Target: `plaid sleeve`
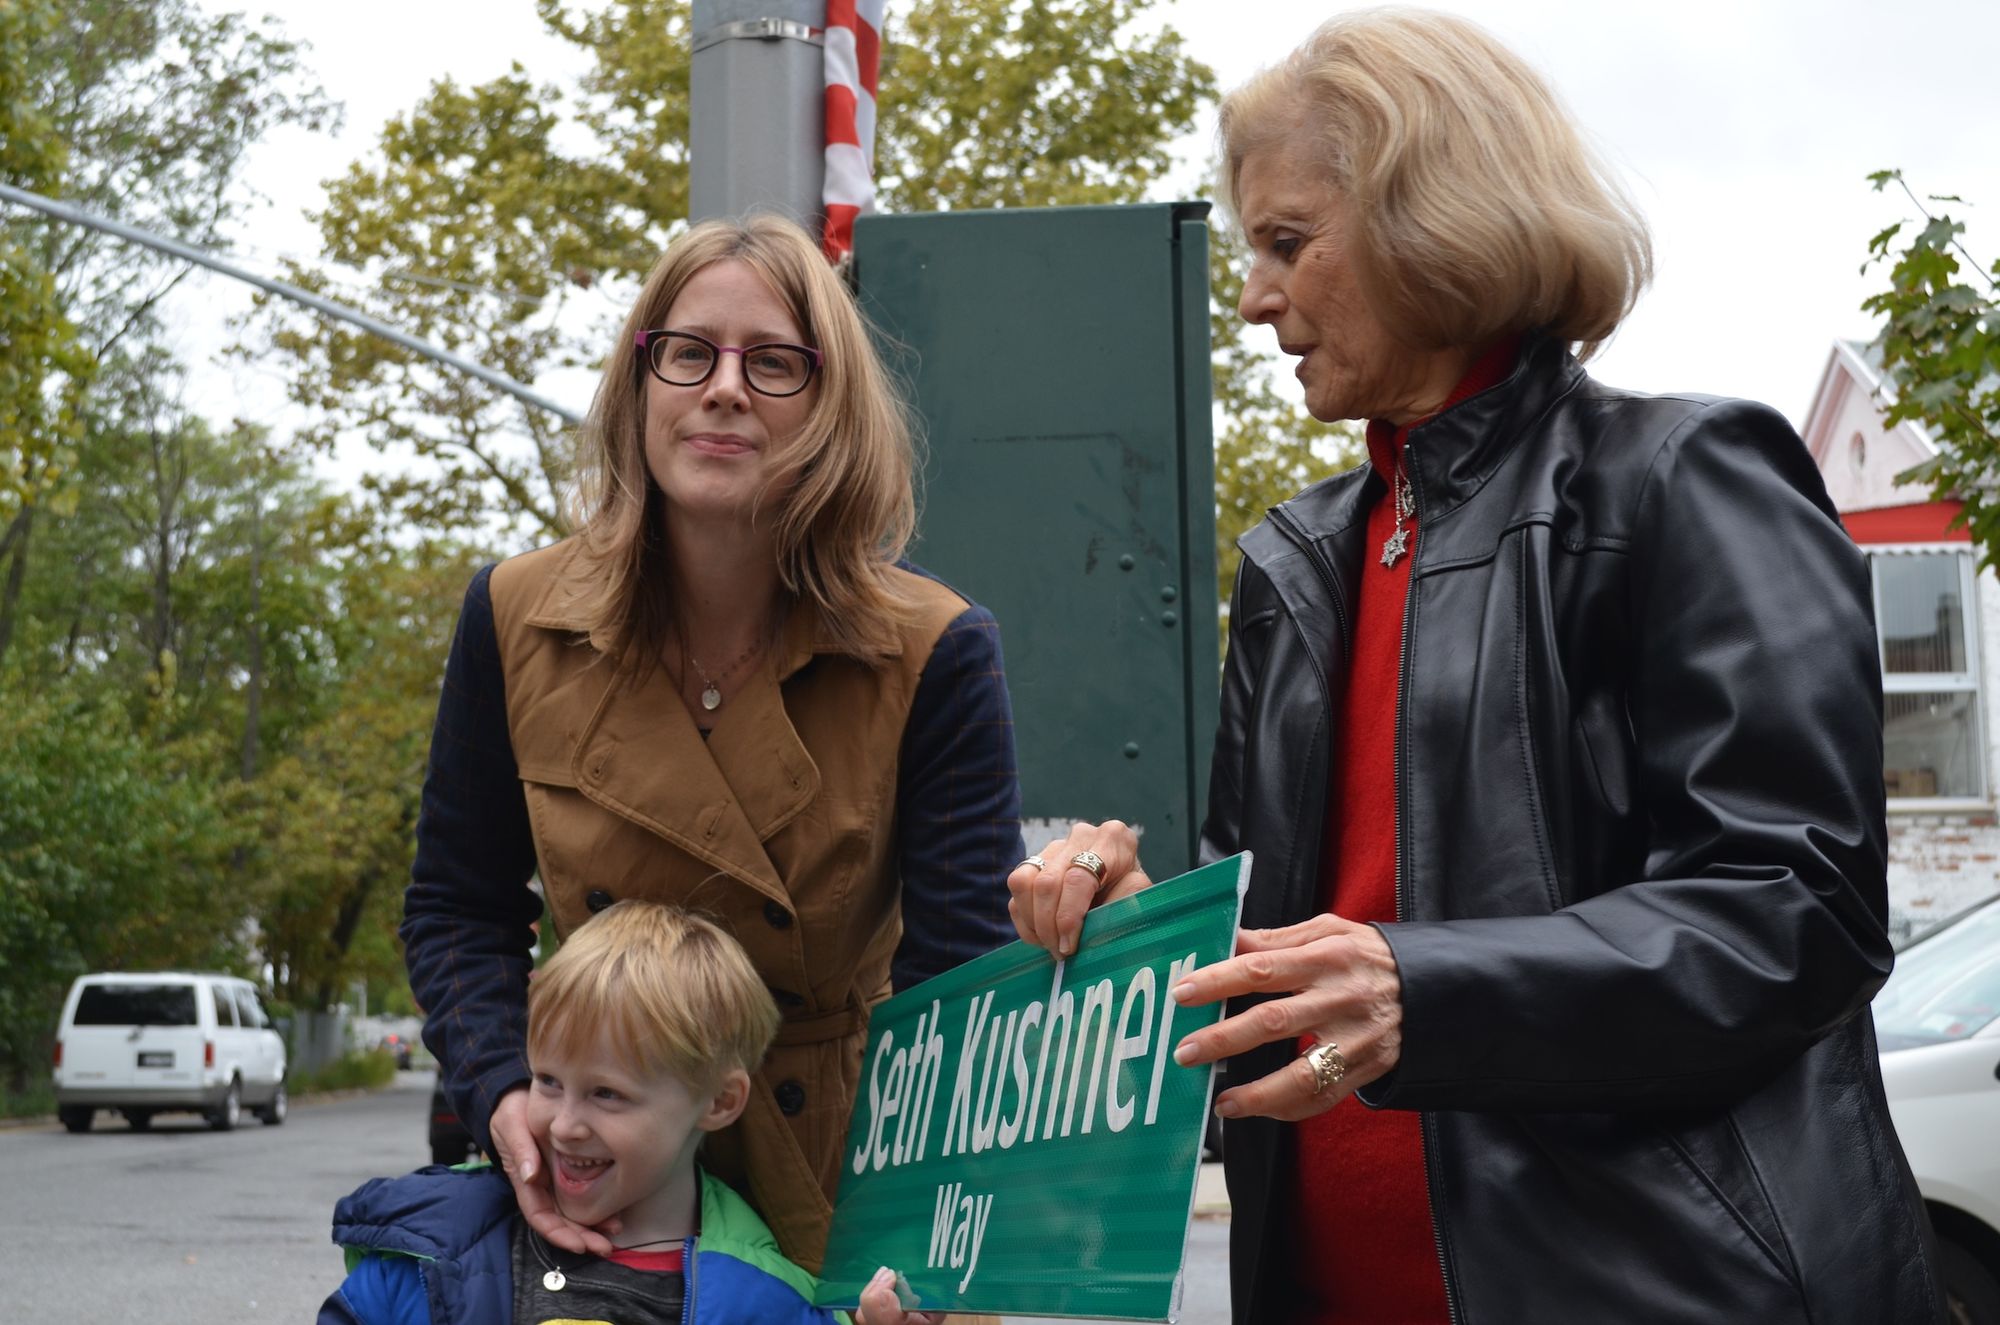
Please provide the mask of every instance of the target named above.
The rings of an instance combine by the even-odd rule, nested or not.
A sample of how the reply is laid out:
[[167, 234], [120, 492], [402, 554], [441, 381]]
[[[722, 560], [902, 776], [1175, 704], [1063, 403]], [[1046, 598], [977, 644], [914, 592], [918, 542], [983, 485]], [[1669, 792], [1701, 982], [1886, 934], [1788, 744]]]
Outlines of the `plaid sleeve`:
[[525, 1055], [526, 993], [540, 900], [527, 886], [537, 869], [526, 803], [510, 741], [501, 664], [490, 596], [490, 565], [477, 572], [467, 592], [447, 662], [420, 808], [412, 882], [407, 890], [401, 931], [412, 992], [427, 1014], [423, 1038], [439, 1062], [448, 1093], [482, 1148], [491, 1151], [487, 1120], [502, 1093], [530, 1078]]
[[1014, 735], [997, 622], [987, 609], [974, 605], [955, 619], [938, 640], [920, 678], [902, 741], [897, 823], [904, 935], [892, 965], [892, 984], [900, 991], [1015, 938], [1007, 912], [1006, 875], [1023, 854]]

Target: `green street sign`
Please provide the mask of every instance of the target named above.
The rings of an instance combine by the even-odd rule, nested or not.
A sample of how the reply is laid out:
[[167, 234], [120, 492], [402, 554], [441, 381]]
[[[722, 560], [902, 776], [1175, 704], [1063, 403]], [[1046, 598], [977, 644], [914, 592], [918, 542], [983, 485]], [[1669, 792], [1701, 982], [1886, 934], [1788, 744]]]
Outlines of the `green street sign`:
[[851, 1308], [878, 1265], [899, 1270], [924, 1310], [1164, 1321], [1174, 1314], [1214, 1069], [1175, 1065], [1171, 1050], [1188, 1032], [1218, 1020], [1221, 1007], [1182, 1008], [1168, 994], [1184, 972], [1231, 955], [1251, 861], [1247, 852], [1201, 868], [1089, 913], [1075, 957], [1058, 963], [1043, 949], [1016, 942], [898, 995], [875, 1008], [816, 1303]]

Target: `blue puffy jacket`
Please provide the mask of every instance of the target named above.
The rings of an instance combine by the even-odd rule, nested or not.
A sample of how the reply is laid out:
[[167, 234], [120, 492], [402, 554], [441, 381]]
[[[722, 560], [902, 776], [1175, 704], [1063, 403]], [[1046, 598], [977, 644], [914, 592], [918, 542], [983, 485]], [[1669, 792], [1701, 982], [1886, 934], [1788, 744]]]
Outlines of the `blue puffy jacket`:
[[[371, 1180], [336, 1205], [332, 1239], [347, 1250], [349, 1276], [321, 1307], [318, 1325], [497, 1325], [512, 1318], [511, 1228], [517, 1208], [509, 1182], [498, 1169], [486, 1166], [468, 1169], [428, 1168], [402, 1177]], [[726, 1184], [702, 1174], [700, 1235], [684, 1243], [685, 1325], [838, 1325], [846, 1315], [812, 1306], [813, 1276], [783, 1257], [763, 1220]]]

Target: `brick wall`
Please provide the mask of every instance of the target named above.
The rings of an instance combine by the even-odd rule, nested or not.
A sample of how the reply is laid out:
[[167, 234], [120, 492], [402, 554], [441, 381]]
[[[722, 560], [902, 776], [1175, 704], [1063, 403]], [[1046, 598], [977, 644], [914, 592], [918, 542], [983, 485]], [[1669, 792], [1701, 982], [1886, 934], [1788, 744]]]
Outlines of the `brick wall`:
[[1991, 813], [1976, 816], [1891, 814], [1888, 878], [1891, 935], [1900, 940], [2000, 891], [2000, 824]]

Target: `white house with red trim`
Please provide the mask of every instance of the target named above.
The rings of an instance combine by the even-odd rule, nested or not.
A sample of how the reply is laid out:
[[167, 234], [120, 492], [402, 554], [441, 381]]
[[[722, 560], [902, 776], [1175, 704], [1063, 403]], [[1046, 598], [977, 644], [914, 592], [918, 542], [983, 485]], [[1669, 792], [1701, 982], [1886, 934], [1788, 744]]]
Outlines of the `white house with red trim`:
[[1887, 393], [1877, 352], [1864, 342], [1836, 341], [1802, 430], [1844, 524], [1871, 561], [1884, 679], [1884, 750], [1889, 812], [1889, 896], [1891, 929], [1898, 937], [1936, 922], [2000, 890], [2000, 824], [1995, 812], [2000, 765], [1989, 708], [2000, 693], [2000, 579], [1981, 569], [1967, 531], [1948, 527], [1960, 504], [1932, 500], [1927, 486], [1897, 483], [1896, 476], [1938, 453], [1925, 430], [1911, 422], [1885, 427], [1879, 399]]

